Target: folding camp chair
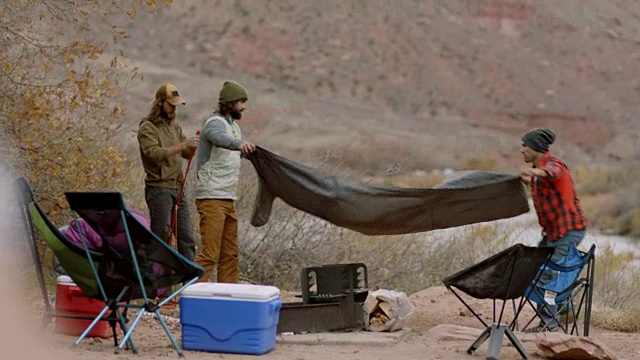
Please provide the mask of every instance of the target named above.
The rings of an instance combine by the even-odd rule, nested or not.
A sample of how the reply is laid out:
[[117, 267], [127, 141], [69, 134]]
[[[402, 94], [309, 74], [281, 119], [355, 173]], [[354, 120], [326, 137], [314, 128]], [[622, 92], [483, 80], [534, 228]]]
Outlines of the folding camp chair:
[[[580, 336], [578, 320], [583, 321], [583, 336], [589, 336], [590, 321], [593, 295], [593, 283], [595, 267], [595, 251], [597, 245], [593, 244], [587, 252], [582, 252], [577, 249], [575, 244], [571, 244], [567, 256], [559, 262], [550, 261], [546, 264], [546, 268], [557, 272], [557, 276], [554, 281], [547, 284], [533, 283], [527, 301], [535, 310], [535, 314], [526, 324], [522, 330], [526, 330], [529, 325], [544, 312], [551, 318], [538, 330], [547, 331], [551, 323], [558, 323], [558, 328], [568, 334]], [[551, 308], [555, 306], [556, 312]], [[566, 316], [558, 316], [561, 314]]]
[[[540, 267], [550, 259], [553, 252], [552, 248], [539, 248], [516, 244], [472, 266], [442, 280], [445, 285], [486, 328], [467, 350], [467, 354], [472, 354], [489, 338], [489, 346], [487, 359], [498, 359], [501, 347], [503, 335], [505, 335], [524, 359], [527, 359], [527, 354], [524, 348], [511, 329], [524, 305], [524, 298], [529, 284], [540, 276]], [[461, 297], [453, 288], [456, 288], [472, 297], [479, 299], [493, 299], [493, 324], [487, 324]], [[521, 298], [521, 300], [513, 320], [509, 325], [502, 323], [506, 301]], [[502, 300], [502, 305], [498, 316], [496, 306], [496, 300]]]
[[[89, 249], [71, 241], [55, 227], [46, 214], [35, 200], [31, 188], [25, 179], [19, 178], [16, 182], [21, 199], [21, 205], [22, 217], [26, 230], [39, 284], [45, 307], [42, 319], [41, 328], [45, 328], [54, 317], [86, 320], [109, 321], [114, 336], [114, 345], [118, 345], [116, 323], [124, 319], [112, 302], [105, 301], [105, 307], [98, 317], [93, 316], [64, 314], [54, 311], [49, 299], [45, 283], [44, 272], [36, 235], [39, 233], [44, 242], [53, 252], [65, 271], [87, 297], [104, 300], [103, 291], [93, 272], [90, 258], [95, 260], [94, 266], [102, 262], [102, 253]], [[122, 328], [126, 329], [125, 322], [120, 322]], [[84, 336], [75, 341], [77, 345]]]
[[[65, 195], [72, 211], [83, 219], [100, 235], [104, 243], [102, 266], [94, 270], [98, 281], [104, 288], [108, 298], [142, 299], [142, 304], [132, 304], [120, 305], [117, 301], [115, 307], [135, 308], [139, 311], [116, 350], [116, 354], [126, 345], [144, 313], [153, 313], [165, 332], [179, 356], [183, 356], [181, 351], [158, 310], [178, 295], [188, 286], [196, 281], [203, 274], [204, 269], [185, 258], [135, 218], [126, 207], [121, 193], [113, 192], [67, 192]], [[180, 283], [184, 284], [157, 304], [154, 300], [159, 291]], [[90, 327], [96, 323], [98, 318]]]

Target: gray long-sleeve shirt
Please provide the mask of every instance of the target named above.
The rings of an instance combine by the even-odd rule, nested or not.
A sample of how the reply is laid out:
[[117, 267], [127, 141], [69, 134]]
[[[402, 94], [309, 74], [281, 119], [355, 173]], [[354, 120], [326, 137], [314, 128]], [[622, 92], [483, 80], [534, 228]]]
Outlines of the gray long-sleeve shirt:
[[239, 174], [241, 154], [238, 150], [242, 141], [242, 134], [240, 128], [233, 120], [214, 112], [203, 124], [200, 135], [200, 141], [196, 157], [197, 180], [195, 194], [195, 199], [230, 199], [235, 200]]

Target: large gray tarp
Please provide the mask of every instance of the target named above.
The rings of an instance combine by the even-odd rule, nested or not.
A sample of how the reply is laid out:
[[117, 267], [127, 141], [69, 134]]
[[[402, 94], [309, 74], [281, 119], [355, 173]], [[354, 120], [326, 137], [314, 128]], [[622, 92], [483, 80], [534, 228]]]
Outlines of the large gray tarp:
[[267, 223], [271, 212], [274, 199], [279, 198], [291, 206], [339, 226], [368, 235], [389, 235], [415, 233], [507, 218], [526, 213], [529, 208], [524, 188], [518, 176], [489, 172], [473, 171], [432, 188], [406, 188], [375, 186], [355, 182], [333, 176], [322, 175], [313, 169], [272, 153], [258, 146], [256, 150], [248, 156], [258, 174], [259, 188], [251, 221], [252, 225], [258, 227]]

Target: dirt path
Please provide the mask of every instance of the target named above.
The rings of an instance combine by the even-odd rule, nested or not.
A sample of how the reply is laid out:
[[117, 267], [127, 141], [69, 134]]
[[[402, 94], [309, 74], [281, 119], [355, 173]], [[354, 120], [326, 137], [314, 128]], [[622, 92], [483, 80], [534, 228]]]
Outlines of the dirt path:
[[[411, 295], [416, 310], [407, 326], [412, 330], [397, 343], [390, 345], [378, 345], [370, 343], [362, 343], [355, 345], [337, 345], [325, 344], [307, 345], [278, 343], [273, 351], [259, 357], [274, 360], [301, 360], [348, 359], [352, 360], [391, 359], [398, 360], [429, 359], [458, 360], [481, 359], [486, 356], [487, 344], [483, 345], [474, 356], [467, 355], [465, 351], [471, 342], [468, 337], [481, 332], [482, 326], [476, 319], [466, 313], [459, 301], [442, 287], [433, 287]], [[149, 359], [177, 357], [159, 326], [153, 319], [144, 319], [136, 330], [134, 339], [139, 349], [139, 356], [126, 352], [114, 356], [111, 340], [87, 339], [77, 348], [71, 347], [75, 337], [56, 334], [50, 326], [34, 339], [33, 327], [19, 327], [2, 338], [6, 341], [13, 338], [8, 344], [12, 357], [5, 358], [19, 359], [44, 355], [48, 359], [72, 360], [89, 359]], [[617, 354], [619, 360], [631, 360], [640, 358], [640, 345], [638, 334], [619, 333], [593, 328], [591, 337], [608, 346]], [[203, 359], [247, 359], [255, 356], [210, 353], [186, 351], [185, 357], [196, 360]], [[536, 352], [535, 335], [519, 335], [531, 359], [542, 359]], [[520, 359], [517, 353], [511, 346], [502, 346], [501, 359]], [[179, 338], [180, 328], [175, 316], [175, 311], [167, 311], [173, 333]], [[483, 316], [490, 315], [490, 303], [479, 302], [473, 305], [483, 309]], [[11, 328], [5, 325], [5, 331]]]

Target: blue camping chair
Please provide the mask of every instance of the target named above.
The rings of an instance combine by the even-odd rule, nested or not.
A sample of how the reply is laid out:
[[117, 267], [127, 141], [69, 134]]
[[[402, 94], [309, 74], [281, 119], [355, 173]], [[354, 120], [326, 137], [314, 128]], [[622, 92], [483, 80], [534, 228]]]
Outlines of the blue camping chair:
[[[91, 268], [106, 302], [110, 304], [89, 326], [76, 342], [77, 345], [90, 331], [109, 309], [123, 308], [139, 310], [129, 328], [123, 327], [125, 334], [116, 349], [116, 353], [120, 352], [127, 343], [136, 354], [131, 336], [145, 312], [154, 314], [179, 356], [182, 357], [182, 352], [158, 310], [178, 295], [188, 286], [196, 281], [203, 274], [204, 269], [188, 260], [136, 219], [126, 207], [121, 193], [112, 192], [99, 193], [83, 192], [67, 192], [65, 196], [74, 215], [82, 218], [99, 234], [102, 240], [101, 258], [95, 258], [87, 250], [87, 258], [91, 264]], [[165, 291], [178, 284], [183, 285], [159, 302], [153, 300], [160, 291]], [[142, 299], [141, 303], [128, 303], [134, 299]], [[82, 235], [82, 231], [79, 227], [78, 232]]]
[[[557, 277], [553, 282], [543, 285], [536, 283], [530, 285], [531, 291], [528, 292], [527, 302], [535, 309], [536, 313], [524, 326], [523, 331], [536, 319], [540, 317], [543, 310], [552, 317], [551, 321], [557, 321], [559, 329], [568, 334], [580, 336], [578, 320], [582, 318], [583, 325], [582, 336], [589, 336], [590, 321], [591, 315], [593, 292], [593, 284], [595, 265], [595, 251], [597, 245], [593, 244], [587, 252], [582, 252], [577, 249], [575, 244], [571, 244], [567, 256], [559, 262], [548, 261], [546, 268], [557, 272]], [[558, 311], [553, 315], [549, 308], [555, 304]], [[549, 322], [542, 327], [540, 331], [548, 330]]]

